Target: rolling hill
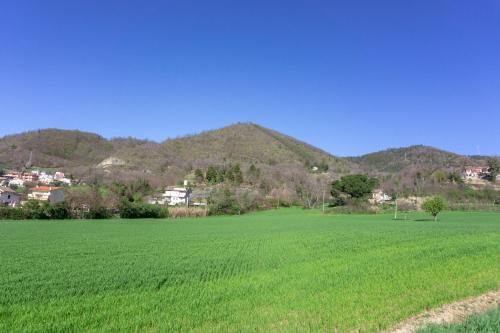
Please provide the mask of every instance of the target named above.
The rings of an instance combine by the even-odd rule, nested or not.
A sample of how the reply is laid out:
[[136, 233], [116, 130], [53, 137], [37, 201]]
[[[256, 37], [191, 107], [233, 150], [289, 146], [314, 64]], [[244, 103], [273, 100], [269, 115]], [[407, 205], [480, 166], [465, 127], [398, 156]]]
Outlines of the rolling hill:
[[174, 139], [169, 139], [159, 143], [131, 138], [117, 138], [108, 140], [96, 134], [78, 131], [47, 129], [6, 136], [0, 139], [0, 165], [5, 167], [22, 168], [33, 151], [33, 166], [48, 168], [61, 168], [73, 172], [75, 168], [114, 169], [121, 172], [136, 172], [157, 175], [174, 172], [178, 177], [194, 168], [205, 168], [209, 165], [226, 165], [239, 163], [243, 166], [254, 164], [264, 169], [278, 171], [283, 168], [291, 167], [307, 169], [320, 164], [328, 164], [330, 170], [339, 174], [346, 174], [356, 169], [356, 165], [345, 159], [339, 158], [317, 148], [286, 135], [252, 123], [239, 123], [219, 129]]
[[440, 169], [444, 170], [459, 169], [469, 165], [487, 165], [488, 156], [465, 156], [432, 147], [421, 145], [415, 145], [413, 146], [398, 148], [394, 148], [372, 153], [357, 157], [349, 157], [348, 160], [359, 165], [361, 169], [367, 172], [392, 173], [400, 173], [409, 168], [417, 169], [422, 168], [429, 170], [433, 170]]
[[0, 139], [0, 167], [9, 168], [22, 168], [33, 151], [33, 166], [47, 168], [59, 168], [80, 175], [94, 171], [105, 170], [108, 174], [128, 173], [134, 176], [145, 174], [165, 177], [169, 175], [168, 182], [177, 181], [196, 168], [205, 169], [210, 165], [221, 166], [238, 163], [245, 167], [253, 163], [271, 177], [289, 170], [311, 170], [314, 166], [327, 164], [331, 177], [337, 177], [348, 173], [363, 172], [375, 174], [399, 174], [416, 170], [459, 169], [466, 165], [485, 165], [489, 157], [481, 156], [465, 156], [427, 146], [419, 145], [402, 148], [389, 149], [357, 157], [339, 158], [313, 146], [276, 131], [251, 123], [240, 123], [194, 135], [157, 142], [127, 138], [106, 139], [97, 134], [78, 131], [47, 129], [6, 136]]

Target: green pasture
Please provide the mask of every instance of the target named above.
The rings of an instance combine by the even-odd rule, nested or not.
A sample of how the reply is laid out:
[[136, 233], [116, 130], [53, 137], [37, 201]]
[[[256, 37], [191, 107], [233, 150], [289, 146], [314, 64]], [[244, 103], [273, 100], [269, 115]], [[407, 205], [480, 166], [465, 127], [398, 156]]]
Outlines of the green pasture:
[[390, 215], [324, 215], [319, 212], [291, 208], [245, 215], [174, 220], [4, 221], [0, 221], [0, 331], [55, 332], [87, 331], [129, 331], [258, 332], [351, 331], [374, 332], [390, 326], [414, 314], [455, 300], [500, 288], [500, 213], [442, 213], [438, 222], [429, 221], [426, 215], [412, 215], [408, 221], [393, 221]]

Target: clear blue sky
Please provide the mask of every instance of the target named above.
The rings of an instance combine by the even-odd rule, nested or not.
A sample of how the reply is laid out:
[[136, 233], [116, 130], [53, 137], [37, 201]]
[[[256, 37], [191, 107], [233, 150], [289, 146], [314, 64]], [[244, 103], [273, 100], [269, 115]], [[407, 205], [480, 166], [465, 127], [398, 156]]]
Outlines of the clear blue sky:
[[38, 128], [55, 127], [96, 132], [106, 137], [129, 136], [158, 140], [220, 127], [239, 121], [250, 121], [284, 132], [338, 155], [355, 155], [382, 149], [422, 143], [465, 154], [500, 154], [500, 0], [332, 1], [188, 1], [116, 1], [96, 0], [30, 1], [2, 1], [0, 10], [0, 136]]

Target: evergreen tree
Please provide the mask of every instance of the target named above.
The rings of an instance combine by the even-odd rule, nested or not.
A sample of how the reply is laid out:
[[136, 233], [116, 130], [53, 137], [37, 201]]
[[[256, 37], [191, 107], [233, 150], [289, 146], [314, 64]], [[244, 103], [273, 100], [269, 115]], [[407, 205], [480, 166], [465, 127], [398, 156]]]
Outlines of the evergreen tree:
[[213, 184], [217, 183], [218, 179], [218, 174], [217, 169], [213, 166], [209, 166], [206, 173], [205, 178], [208, 183]]

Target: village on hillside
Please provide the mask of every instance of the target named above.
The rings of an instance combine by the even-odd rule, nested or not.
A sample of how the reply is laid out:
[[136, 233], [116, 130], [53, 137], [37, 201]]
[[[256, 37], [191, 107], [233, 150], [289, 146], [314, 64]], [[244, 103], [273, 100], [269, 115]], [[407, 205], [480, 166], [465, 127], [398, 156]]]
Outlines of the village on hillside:
[[[4, 206], [13, 207], [18, 207], [24, 203], [31, 200], [47, 202], [54, 204], [64, 202], [66, 198], [67, 189], [73, 185], [82, 182], [66, 176], [64, 172], [58, 171], [51, 172], [36, 169], [28, 171], [9, 170], [0, 176], [0, 204]], [[192, 188], [186, 179], [182, 186], [167, 186], [163, 192], [152, 195], [147, 200], [149, 204], [170, 206], [203, 207], [208, 205], [209, 190]], [[482, 186], [488, 184], [488, 180], [490, 176], [489, 168], [486, 166], [467, 166], [462, 169], [461, 174], [461, 178], [464, 183], [474, 186]], [[372, 191], [369, 201], [373, 204], [381, 204], [393, 202], [394, 198], [382, 189], [377, 188]], [[500, 175], [496, 175], [496, 180], [500, 180]]]

